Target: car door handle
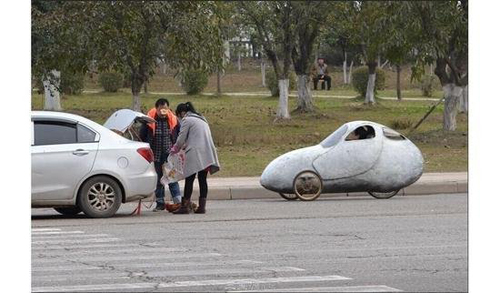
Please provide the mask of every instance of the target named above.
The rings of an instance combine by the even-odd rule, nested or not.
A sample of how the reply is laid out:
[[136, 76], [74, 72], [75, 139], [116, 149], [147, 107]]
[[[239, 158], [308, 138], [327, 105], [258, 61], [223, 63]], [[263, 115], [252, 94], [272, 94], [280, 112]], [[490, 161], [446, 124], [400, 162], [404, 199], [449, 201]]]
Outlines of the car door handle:
[[78, 149], [74, 151], [73, 154], [73, 155], [82, 156], [89, 154], [89, 151], [81, 149]]

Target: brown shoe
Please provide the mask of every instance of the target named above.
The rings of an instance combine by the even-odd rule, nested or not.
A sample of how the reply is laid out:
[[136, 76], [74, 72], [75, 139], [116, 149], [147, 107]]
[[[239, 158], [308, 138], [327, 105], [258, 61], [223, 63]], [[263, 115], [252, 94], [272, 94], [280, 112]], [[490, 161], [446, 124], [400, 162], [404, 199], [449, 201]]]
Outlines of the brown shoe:
[[183, 197], [182, 202], [180, 208], [179, 208], [171, 213], [176, 214], [188, 214], [192, 211], [191, 207], [191, 203], [190, 200], [185, 200]]
[[181, 207], [181, 204], [180, 203], [174, 204], [176, 203], [170, 204], [172, 203], [167, 203], [165, 207], [168, 212], [173, 212], [177, 210]]

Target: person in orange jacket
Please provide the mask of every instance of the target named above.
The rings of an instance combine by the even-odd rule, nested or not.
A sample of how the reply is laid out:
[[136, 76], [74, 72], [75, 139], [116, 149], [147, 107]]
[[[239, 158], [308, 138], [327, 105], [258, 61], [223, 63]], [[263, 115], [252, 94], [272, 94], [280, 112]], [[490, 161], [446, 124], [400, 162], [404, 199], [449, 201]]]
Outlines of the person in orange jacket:
[[156, 189], [155, 193], [156, 197], [156, 208], [152, 211], [159, 211], [163, 210], [174, 211], [180, 207], [181, 199], [180, 187], [177, 182], [169, 184], [169, 188], [174, 205], [165, 204], [165, 190], [163, 185], [160, 181], [163, 175], [162, 165], [167, 161], [171, 147], [175, 144], [180, 128], [180, 124], [175, 114], [170, 110], [168, 100], [164, 98], [160, 98], [155, 102], [155, 107], [149, 110], [147, 115], [156, 120], [156, 123], [151, 123], [142, 126], [140, 133], [141, 140], [150, 144], [152, 151], [153, 149], [155, 169], [158, 176]]

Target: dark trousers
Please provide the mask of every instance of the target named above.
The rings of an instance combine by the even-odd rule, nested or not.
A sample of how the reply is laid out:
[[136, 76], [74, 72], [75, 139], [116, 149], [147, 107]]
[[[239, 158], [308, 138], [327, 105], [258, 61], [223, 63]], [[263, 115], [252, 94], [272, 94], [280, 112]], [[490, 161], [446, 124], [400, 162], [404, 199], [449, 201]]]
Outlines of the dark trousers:
[[207, 198], [208, 191], [207, 178], [208, 171], [206, 170], [202, 170], [196, 174], [196, 173], [186, 178], [185, 179], [184, 196], [182, 197], [186, 200], [190, 200], [191, 198], [192, 193], [193, 189], [193, 185], [196, 175], [198, 175], [198, 180], [200, 191], [200, 198]]
[[317, 85], [319, 80], [324, 80], [324, 81], [321, 86], [321, 89], [324, 90], [325, 88], [325, 81], [327, 84], [327, 89], [330, 90], [331, 88], [331, 77], [327, 75], [325, 75], [324, 74], [323, 79], [321, 75], [317, 75], [316, 77], [313, 77], [314, 89], [315, 90], [317, 90]]

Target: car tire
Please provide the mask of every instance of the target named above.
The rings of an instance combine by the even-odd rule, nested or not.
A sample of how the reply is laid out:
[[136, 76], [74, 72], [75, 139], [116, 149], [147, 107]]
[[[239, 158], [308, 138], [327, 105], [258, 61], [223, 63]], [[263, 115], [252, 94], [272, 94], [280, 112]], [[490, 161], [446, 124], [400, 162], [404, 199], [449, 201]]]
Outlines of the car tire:
[[399, 189], [394, 191], [388, 192], [377, 192], [369, 191], [368, 193], [373, 197], [379, 199], [388, 199], [396, 195], [400, 190]]
[[289, 201], [297, 200], [298, 198], [299, 197], [295, 194], [289, 194], [279, 193], [280, 196], [285, 199]]
[[78, 201], [78, 207], [88, 216], [92, 218], [104, 218], [113, 216], [120, 207], [122, 200], [122, 192], [117, 182], [109, 177], [105, 176], [96, 176], [86, 181], [82, 186], [79, 193], [77, 203]]
[[312, 201], [318, 198], [321, 194], [323, 187], [323, 183], [321, 177], [316, 173], [312, 171], [303, 171], [296, 176], [293, 181], [294, 191], [295, 195], [300, 199], [304, 201]]
[[63, 215], [72, 216], [79, 214], [82, 210], [79, 207], [75, 206], [73, 207], [64, 207], [54, 208], [57, 212]]

